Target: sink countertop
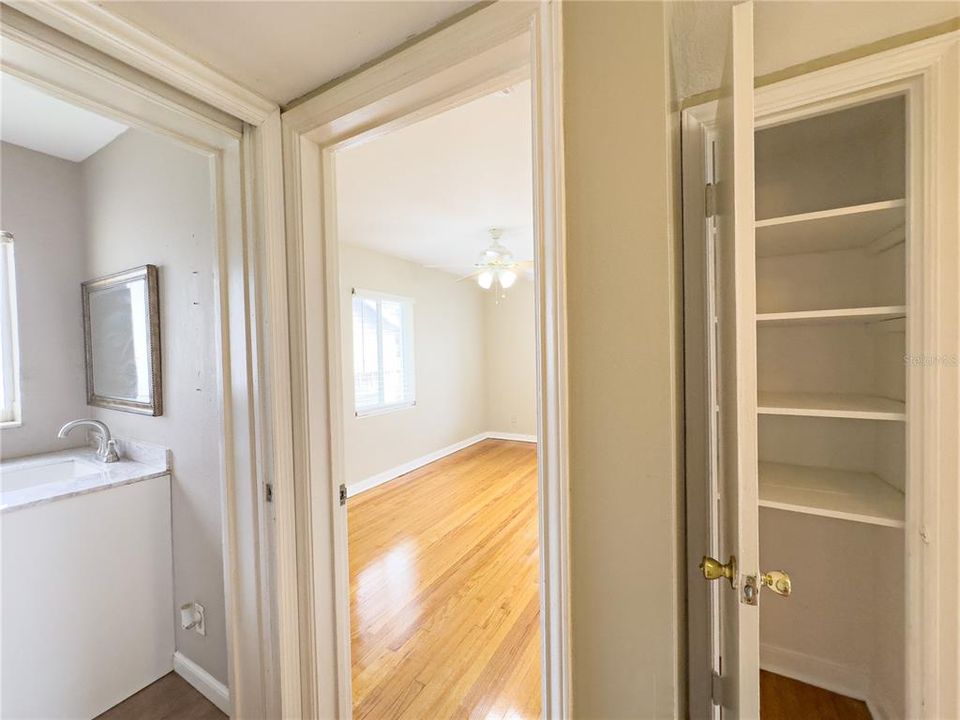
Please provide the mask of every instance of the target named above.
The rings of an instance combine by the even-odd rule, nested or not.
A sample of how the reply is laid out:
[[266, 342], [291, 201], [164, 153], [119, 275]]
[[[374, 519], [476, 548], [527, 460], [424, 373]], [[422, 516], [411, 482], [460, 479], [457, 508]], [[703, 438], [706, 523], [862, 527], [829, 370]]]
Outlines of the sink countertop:
[[0, 492], [0, 512], [4, 513], [68, 497], [72, 497], [162, 476], [170, 472], [169, 454], [166, 449], [135, 441], [127, 441], [117, 438], [122, 458], [114, 463], [103, 463], [96, 460], [94, 450], [87, 448], [78, 448], [23, 457], [0, 462], [0, 475], [10, 472], [32, 469], [69, 461], [79, 461], [91, 467], [91, 472], [67, 479], [62, 479], [17, 489]]

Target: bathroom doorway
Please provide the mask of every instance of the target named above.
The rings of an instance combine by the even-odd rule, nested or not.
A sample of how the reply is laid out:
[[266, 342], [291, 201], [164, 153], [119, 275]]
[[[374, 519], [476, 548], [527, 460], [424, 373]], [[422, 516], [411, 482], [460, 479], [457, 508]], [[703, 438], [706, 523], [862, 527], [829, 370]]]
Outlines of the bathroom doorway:
[[[262, 678], [270, 651], [270, 610], [260, 545], [264, 530], [262, 439], [255, 434], [254, 414], [263, 404], [249, 350], [256, 352], [256, 291], [248, 274], [259, 260], [248, 250], [255, 228], [245, 226], [242, 123], [198, 103], [184, 108], [182, 96], [146, 82], [137, 71], [88, 53], [77, 57], [67, 42], [35, 41], [32, 23], [6, 8], [3, 23], [24, 33], [4, 43], [0, 297], [3, 393], [0, 435], [3, 555], [3, 715], [13, 717], [94, 717], [131, 697], [140, 717], [150, 688], [157, 703], [178, 693], [192, 697], [214, 717], [232, 715], [239, 703], [255, 716], [275, 700]], [[133, 359], [127, 368], [148, 367], [147, 379], [119, 379], [124, 351]]]

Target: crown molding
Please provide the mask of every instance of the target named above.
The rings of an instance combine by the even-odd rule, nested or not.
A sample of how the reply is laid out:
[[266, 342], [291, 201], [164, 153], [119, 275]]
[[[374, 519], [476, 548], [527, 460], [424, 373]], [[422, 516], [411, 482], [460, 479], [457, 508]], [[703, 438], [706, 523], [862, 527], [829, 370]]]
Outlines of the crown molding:
[[278, 109], [278, 105], [247, 88], [106, 9], [90, 2], [37, 2], [33, 0], [11, 0], [7, 4], [25, 14], [146, 73], [247, 123], [259, 125]]

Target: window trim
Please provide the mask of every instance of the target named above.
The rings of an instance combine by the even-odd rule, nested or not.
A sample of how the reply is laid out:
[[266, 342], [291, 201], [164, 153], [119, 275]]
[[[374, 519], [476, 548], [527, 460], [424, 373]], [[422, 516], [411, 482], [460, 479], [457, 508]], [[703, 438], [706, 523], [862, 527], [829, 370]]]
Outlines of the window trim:
[[14, 235], [7, 231], [0, 231], [0, 252], [3, 256], [0, 271], [6, 275], [7, 287], [6, 297], [0, 297], [0, 381], [3, 391], [3, 399], [9, 395], [12, 399], [9, 405], [0, 405], [0, 429], [16, 428], [22, 426], [22, 399], [16, 272]]
[[[353, 287], [350, 294], [351, 322], [351, 355], [353, 403], [354, 417], [361, 418], [382, 415], [416, 407], [416, 375], [414, 329], [414, 317], [413, 312], [415, 304], [414, 298], [361, 288]], [[356, 374], [353, 335], [355, 329], [353, 324], [354, 300], [358, 298], [375, 300], [379, 303], [384, 300], [401, 303], [409, 308], [410, 318], [404, 318], [404, 338], [407, 342], [404, 349], [404, 368], [411, 398], [397, 403], [379, 404], [362, 409], [357, 409]], [[378, 314], [378, 350], [380, 354], [379, 373], [382, 392], [382, 353], [383, 349], [382, 334], [382, 314]], [[411, 364], [408, 372], [407, 362]]]

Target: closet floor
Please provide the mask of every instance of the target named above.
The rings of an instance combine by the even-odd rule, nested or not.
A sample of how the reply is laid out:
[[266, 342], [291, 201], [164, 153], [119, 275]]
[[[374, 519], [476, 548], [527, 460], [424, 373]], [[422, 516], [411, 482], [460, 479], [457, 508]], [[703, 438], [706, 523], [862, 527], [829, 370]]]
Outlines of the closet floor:
[[760, 675], [761, 720], [871, 720], [872, 716], [864, 702], [773, 673], [761, 670]]

